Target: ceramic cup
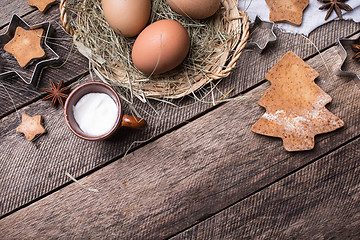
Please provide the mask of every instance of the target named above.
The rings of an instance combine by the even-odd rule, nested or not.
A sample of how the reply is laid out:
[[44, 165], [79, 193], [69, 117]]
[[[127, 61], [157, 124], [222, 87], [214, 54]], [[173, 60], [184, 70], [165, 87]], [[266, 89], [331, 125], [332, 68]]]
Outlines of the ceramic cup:
[[[74, 134], [80, 138], [87, 140], [93, 141], [102, 140], [107, 138], [113, 134], [120, 126], [128, 127], [138, 129], [144, 129], [147, 125], [146, 121], [137, 117], [131, 116], [123, 113], [123, 107], [120, 98], [117, 93], [110, 85], [100, 82], [87, 82], [75, 88], [70, 94], [65, 103], [64, 111], [64, 115], [66, 123], [69, 128]], [[116, 121], [114, 125], [109, 132], [102, 135], [96, 136], [90, 136], [83, 132], [76, 121], [74, 117], [74, 106], [82, 97], [89, 93], [104, 93], [111, 97], [116, 104], [118, 108], [118, 115]]]

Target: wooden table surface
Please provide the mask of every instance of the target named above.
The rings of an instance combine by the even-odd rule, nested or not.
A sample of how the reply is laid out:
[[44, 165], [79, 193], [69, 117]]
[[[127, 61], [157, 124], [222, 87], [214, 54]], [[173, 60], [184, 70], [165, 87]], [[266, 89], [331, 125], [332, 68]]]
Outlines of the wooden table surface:
[[[62, 107], [51, 108], [49, 102], [40, 100], [47, 94], [40, 88], [49, 86], [49, 79], [57, 83], [62, 80], [73, 89], [79, 83], [96, 79], [89, 71], [87, 59], [73, 48], [71, 37], [62, 29], [57, 5], [53, 6], [44, 14], [28, 6], [25, 0], [2, 0], [0, 4], [0, 33], [5, 33], [12, 14], [17, 13], [31, 26], [46, 21], [50, 22], [55, 31], [49, 42], [64, 64], [56, 68], [51, 67], [44, 70], [37, 89], [15, 78], [0, 81], [0, 239], [275, 239], [360, 239], [360, 103], [359, 78], [336, 76], [341, 60], [336, 43], [340, 37], [351, 37], [360, 32], [360, 24], [352, 21], [333, 21], [313, 31], [308, 38], [300, 35], [285, 34], [275, 28], [278, 40], [264, 51], [244, 50], [235, 69], [230, 76], [219, 82], [213, 96], [205, 96], [199, 91], [196, 97], [204, 97], [201, 103], [192, 96], [174, 102], [175, 106], [155, 101], [146, 104], [136, 101], [136, 106], [150, 124], [144, 132], [123, 128], [110, 140], [89, 143], [74, 136], [65, 125]], [[266, 111], [256, 103], [271, 85], [265, 80], [265, 73], [289, 50], [293, 51], [321, 74], [315, 82], [334, 99], [326, 107], [345, 122], [345, 126], [337, 131], [316, 136], [316, 147], [312, 151], [290, 153], [283, 150], [282, 140], [251, 133], [250, 128]], [[19, 116], [23, 113], [43, 116], [47, 133], [30, 143], [14, 129], [20, 124]], [[360, 63], [349, 62], [346, 69], [360, 73]], [[212, 99], [217, 100], [230, 91], [225, 101], [214, 106]], [[2, 72], [15, 68], [15, 65], [2, 65]], [[80, 180], [76, 184], [68, 175]], [[9, 57], [1, 51], [1, 57]]]

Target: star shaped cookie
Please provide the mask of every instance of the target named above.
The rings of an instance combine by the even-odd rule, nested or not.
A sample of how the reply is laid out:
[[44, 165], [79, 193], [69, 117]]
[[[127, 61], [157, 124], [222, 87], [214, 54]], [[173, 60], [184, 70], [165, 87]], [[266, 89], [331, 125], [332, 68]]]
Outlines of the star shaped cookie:
[[27, 30], [34, 29], [44, 29], [44, 33], [42, 39], [42, 47], [46, 53], [46, 57], [33, 63], [29, 65], [25, 68], [20, 67], [18, 64], [13, 63], [14, 58], [1, 58], [0, 67], [3, 70], [7, 69], [7, 72], [0, 72], [0, 81], [8, 79], [14, 77], [15, 75], [27, 84], [31, 84], [37, 86], [38, 81], [44, 69], [49, 66], [60, 60], [59, 56], [48, 44], [48, 36], [50, 36], [51, 28], [51, 24], [48, 22], [44, 22], [34, 25], [30, 25], [14, 13], [9, 24], [6, 32], [0, 35], [0, 52], [3, 57], [4, 51], [3, 49], [6, 44], [14, 38], [17, 27], [21, 27]]
[[21, 132], [23, 133], [28, 141], [32, 141], [37, 135], [45, 133], [46, 131], [42, 125], [42, 117], [41, 115], [37, 115], [33, 117], [30, 116], [24, 113], [23, 115], [22, 113], [22, 122], [16, 129], [16, 131]]
[[303, 12], [308, 5], [309, 4], [309, 0], [266, 0], [266, 2], [270, 9], [270, 15], [269, 17], [270, 21], [277, 22], [287, 22], [291, 23], [295, 25], [301, 25], [302, 21]]
[[21, 67], [24, 67], [29, 64], [32, 60], [40, 58], [45, 57], [45, 52], [42, 48], [41, 43], [42, 45], [42, 37], [45, 30], [41, 28], [33, 30], [26, 30], [21, 27], [17, 27], [15, 33], [14, 38], [9, 41], [4, 47], [5, 51], [15, 56], [16, 59]]
[[54, 0], [29, 0], [28, 3], [29, 6], [32, 6], [37, 8], [43, 13], [52, 5], [56, 3], [58, 1]]

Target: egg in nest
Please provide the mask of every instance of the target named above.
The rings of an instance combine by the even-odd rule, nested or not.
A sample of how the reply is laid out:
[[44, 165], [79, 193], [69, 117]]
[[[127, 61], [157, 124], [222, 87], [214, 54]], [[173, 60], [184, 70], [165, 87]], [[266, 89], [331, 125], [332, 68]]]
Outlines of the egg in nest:
[[188, 17], [194, 19], [204, 19], [214, 15], [219, 8], [220, 6], [220, 0], [166, 0], [170, 7], [176, 12], [186, 17]]
[[132, 49], [132, 59], [134, 64], [137, 69], [146, 74], [160, 74], [171, 70], [181, 64], [188, 54], [190, 46], [190, 39], [186, 30], [178, 21], [165, 19], [164, 20], [160, 20], [153, 23], [148, 26], [140, 33], [135, 42]]
[[102, 0], [102, 7], [105, 19], [112, 29], [116, 32], [126, 37], [133, 37], [139, 34], [144, 28], [147, 24], [149, 20], [151, 9], [151, 0]]

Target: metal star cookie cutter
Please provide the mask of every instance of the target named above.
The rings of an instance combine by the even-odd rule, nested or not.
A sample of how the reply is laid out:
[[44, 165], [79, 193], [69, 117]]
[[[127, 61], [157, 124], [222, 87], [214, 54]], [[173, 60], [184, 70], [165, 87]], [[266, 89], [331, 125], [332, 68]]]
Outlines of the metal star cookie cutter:
[[[1, 61], [4, 69], [5, 68], [3, 63], [4, 59], [9, 58], [7, 54], [3, 49], [4, 45], [8, 42], [14, 37], [16, 29], [18, 26], [22, 27], [27, 30], [32, 29], [43, 28], [44, 32], [43, 37], [44, 37], [43, 44], [43, 48], [46, 53], [46, 56], [51, 56], [51, 58], [37, 61], [30, 63], [28, 67], [22, 68], [17, 64], [17, 61], [15, 61], [18, 67], [14, 67], [19, 69], [16, 70], [12, 69], [12, 70], [2, 73], [0, 73], [0, 80], [8, 79], [17, 76], [27, 84], [32, 84], [37, 86], [37, 84], [43, 69], [51, 65], [56, 62], [60, 59], [59, 55], [48, 46], [47, 41], [48, 36], [51, 30], [51, 25], [49, 22], [45, 22], [35, 25], [30, 26], [23, 20], [18, 16], [14, 14], [11, 20], [7, 30], [4, 34], [0, 35], [0, 51]], [[29, 78], [24, 77], [23, 75], [19, 73], [19, 70], [27, 73], [26, 75], [30, 75], [27, 72], [32, 71], [31, 77]]]
[[[274, 32], [274, 28], [275, 24], [273, 22], [263, 21], [260, 17], [256, 16], [255, 20], [250, 26], [249, 42], [247, 43], [246, 48], [256, 48], [260, 50], [261, 52], [271, 43], [275, 42], [277, 39], [277, 37]], [[257, 35], [258, 34], [263, 32], [258, 31], [256, 31], [260, 29], [261, 30], [266, 30], [268, 33], [263, 44], [253, 39], [256, 39]], [[264, 39], [264, 37], [262, 34], [261, 38]]]
[[[347, 48], [351, 48], [351, 44], [353, 44], [359, 41], [360, 40], [360, 36], [359, 38], [349, 39], [351, 38], [340, 38], [338, 41], [338, 52], [342, 60], [342, 62], [338, 70], [338, 75], [349, 76], [354, 76], [358, 78], [359, 81], [360, 79], [360, 78], [358, 74], [354, 72], [343, 70], [348, 54], [346, 50]], [[359, 84], [360, 84], [360, 82], [356, 82]]]

